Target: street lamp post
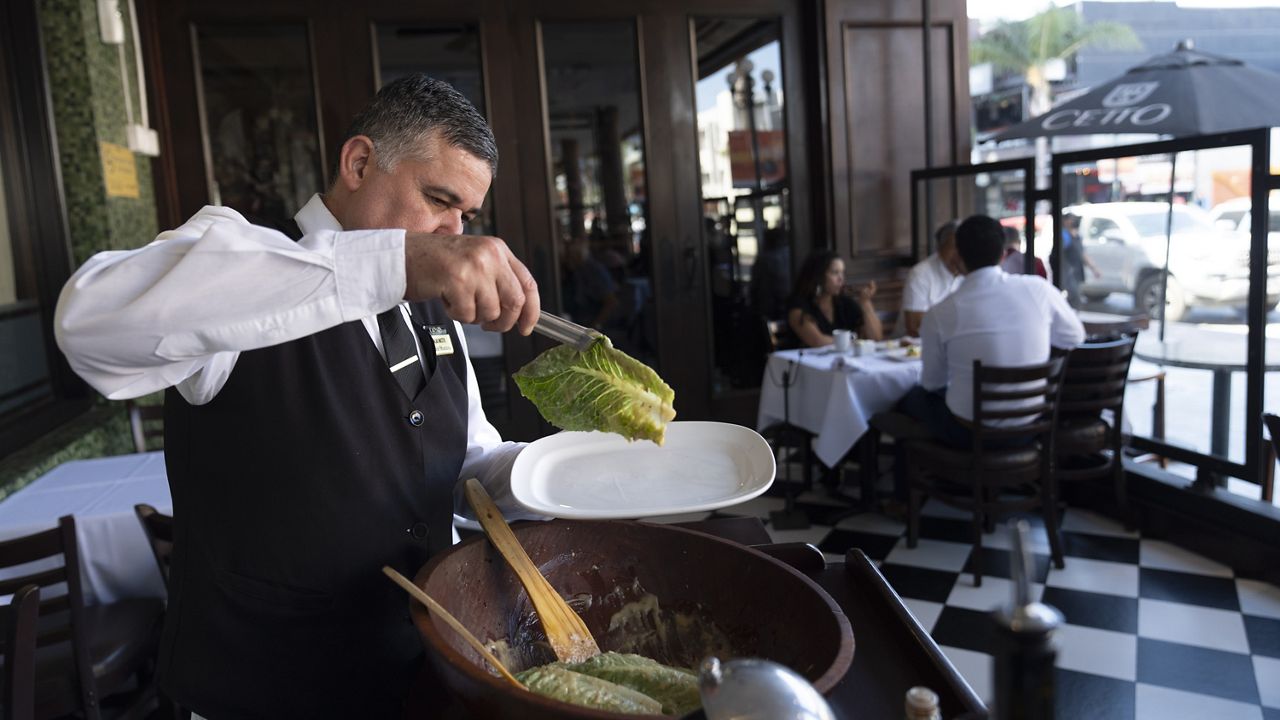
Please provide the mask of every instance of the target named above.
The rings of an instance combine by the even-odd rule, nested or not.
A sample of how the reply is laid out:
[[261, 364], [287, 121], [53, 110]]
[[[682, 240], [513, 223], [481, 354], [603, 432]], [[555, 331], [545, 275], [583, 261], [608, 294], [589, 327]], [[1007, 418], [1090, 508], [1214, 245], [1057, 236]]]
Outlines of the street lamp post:
[[[728, 75], [727, 81], [737, 104], [745, 110], [747, 127], [749, 132], [754, 176], [754, 187], [750, 195], [753, 217], [753, 230], [757, 244], [763, 248], [764, 240], [765, 224], [763, 216], [763, 199], [764, 181], [762, 173], [755, 114], [754, 79], [751, 74], [755, 66], [749, 59], [744, 57], [736, 65], [735, 70]], [[761, 74], [766, 84], [766, 92], [772, 91], [769, 86], [773, 79], [773, 73], [766, 70]]]

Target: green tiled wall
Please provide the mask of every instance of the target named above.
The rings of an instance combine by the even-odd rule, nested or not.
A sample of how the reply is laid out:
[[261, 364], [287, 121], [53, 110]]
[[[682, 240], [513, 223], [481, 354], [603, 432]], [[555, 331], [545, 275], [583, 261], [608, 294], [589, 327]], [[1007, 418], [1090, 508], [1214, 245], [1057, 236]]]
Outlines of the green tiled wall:
[[[149, 242], [158, 234], [150, 158], [134, 154], [141, 197], [137, 199], [106, 196], [99, 143], [103, 141], [127, 146], [126, 132], [127, 118], [121, 73], [120, 47], [102, 43], [95, 0], [40, 0], [40, 12], [48, 76], [52, 98], [74, 260], [78, 264], [100, 250], [134, 248]], [[123, 48], [136, 122], [140, 120], [132, 36]]]
[[[101, 41], [95, 0], [39, 0], [40, 19], [74, 262], [77, 266], [99, 250], [135, 248], [151, 241], [158, 234], [150, 157], [135, 154], [140, 198], [107, 197], [99, 145], [102, 140], [127, 147], [126, 129], [127, 122], [119, 48]], [[64, 461], [134, 452], [123, 403], [100, 400], [91, 410], [24, 449], [0, 460], [0, 499]], [[132, 36], [128, 38], [124, 52], [136, 123], [140, 121]], [[147, 400], [159, 401], [159, 395]]]

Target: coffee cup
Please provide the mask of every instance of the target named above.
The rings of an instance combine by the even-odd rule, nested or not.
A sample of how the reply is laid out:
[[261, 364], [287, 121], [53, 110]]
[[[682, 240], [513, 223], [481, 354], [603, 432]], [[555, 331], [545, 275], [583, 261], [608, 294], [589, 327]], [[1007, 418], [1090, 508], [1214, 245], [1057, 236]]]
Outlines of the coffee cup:
[[854, 332], [844, 329], [837, 329], [833, 331], [834, 345], [837, 352], [844, 353], [851, 351], [854, 336]]

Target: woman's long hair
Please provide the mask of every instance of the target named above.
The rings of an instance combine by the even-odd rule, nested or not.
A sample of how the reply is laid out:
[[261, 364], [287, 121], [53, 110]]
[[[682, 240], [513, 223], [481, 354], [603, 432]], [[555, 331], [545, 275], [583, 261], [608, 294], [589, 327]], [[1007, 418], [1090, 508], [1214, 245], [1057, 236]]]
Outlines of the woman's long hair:
[[836, 252], [829, 250], [815, 250], [808, 255], [801, 267], [792, 290], [790, 302], [793, 306], [798, 304], [802, 305], [812, 300], [820, 287], [824, 284], [825, 274], [831, 265], [839, 256]]

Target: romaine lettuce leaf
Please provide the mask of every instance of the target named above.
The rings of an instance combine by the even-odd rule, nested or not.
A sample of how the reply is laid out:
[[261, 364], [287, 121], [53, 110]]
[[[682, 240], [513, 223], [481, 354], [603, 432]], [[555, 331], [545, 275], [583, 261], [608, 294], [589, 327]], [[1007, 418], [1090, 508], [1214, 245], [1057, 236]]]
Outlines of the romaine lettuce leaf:
[[649, 439], [661, 446], [664, 439], [666, 424], [674, 418], [674, 392], [652, 369], [613, 347], [608, 338], [602, 337], [583, 353], [567, 345], [557, 346], [543, 353], [513, 375], [523, 396], [529, 399], [549, 423], [566, 430], [615, 432], [629, 439]]

